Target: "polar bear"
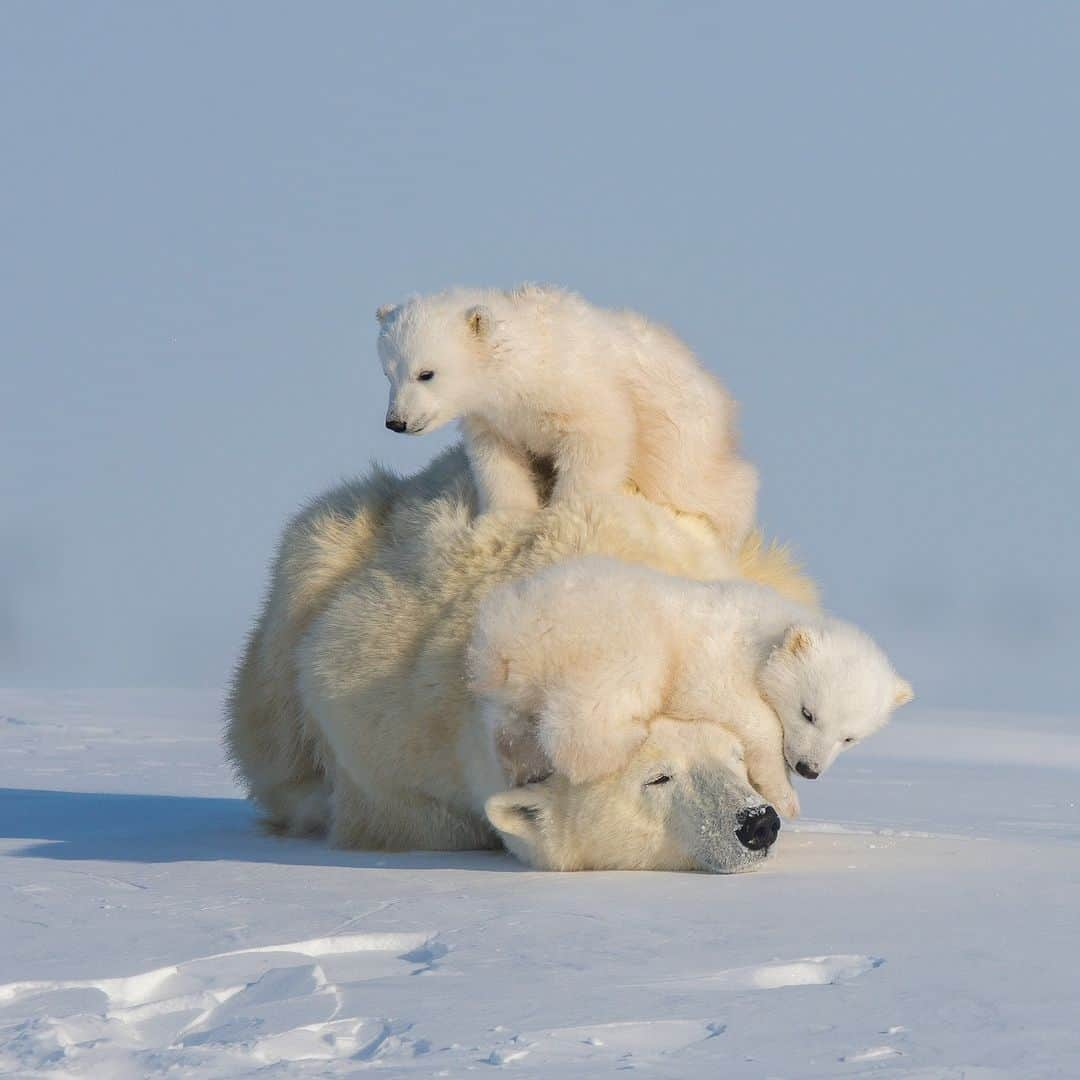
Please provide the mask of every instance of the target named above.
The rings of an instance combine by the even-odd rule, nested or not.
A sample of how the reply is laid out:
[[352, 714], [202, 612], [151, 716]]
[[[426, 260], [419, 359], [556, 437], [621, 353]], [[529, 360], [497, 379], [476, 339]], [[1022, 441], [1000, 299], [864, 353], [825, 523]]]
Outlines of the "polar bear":
[[746, 869], [765, 856], [780, 822], [749, 785], [738, 741], [718, 726], [653, 717], [646, 738], [618, 771], [581, 784], [537, 761], [529, 742], [493, 725], [466, 684], [464, 656], [477, 604], [493, 586], [583, 553], [599, 552], [703, 580], [740, 573], [807, 600], [814, 591], [783, 551], [751, 541], [734, 561], [702, 524], [635, 496], [613, 496], [526, 513], [511, 511], [476, 516], [476, 496], [465, 454], [456, 446], [412, 479], [400, 479], [377, 469], [365, 480], [347, 484], [314, 502], [287, 526], [275, 564], [269, 594], [239, 666], [227, 705], [227, 746], [239, 774], [274, 829], [294, 835], [326, 831], [337, 845], [373, 848], [468, 849], [503, 845], [536, 867], [571, 869], [628, 867]]
[[690, 581], [600, 555], [569, 560], [493, 589], [480, 604], [466, 661], [475, 693], [498, 706], [494, 713], [537, 718], [537, 740], [551, 765], [574, 781], [586, 781], [617, 767], [647, 735], [649, 719], [659, 713], [720, 723], [737, 736], [745, 750], [749, 778], [755, 789], [787, 817], [798, 816], [799, 801], [788, 780], [788, 769], [812, 780], [825, 772], [840, 753], [884, 726], [895, 708], [913, 699], [912, 689], [867, 634], [840, 619], [785, 598], [772, 589], [744, 580], [709, 582]]
[[379, 308], [378, 353], [391, 386], [386, 427], [409, 434], [427, 433], [454, 419], [462, 419], [468, 453], [480, 494], [481, 509], [536, 508], [540, 501], [533, 466], [537, 459], [554, 462], [554, 502], [619, 491], [629, 481], [652, 501], [707, 518], [729, 550], [736, 551], [755, 521], [757, 470], [737, 455], [733, 401], [718, 380], [704, 369], [687, 346], [670, 331], [633, 312], [601, 310], [572, 293], [551, 287], [524, 286], [515, 290], [457, 289]]

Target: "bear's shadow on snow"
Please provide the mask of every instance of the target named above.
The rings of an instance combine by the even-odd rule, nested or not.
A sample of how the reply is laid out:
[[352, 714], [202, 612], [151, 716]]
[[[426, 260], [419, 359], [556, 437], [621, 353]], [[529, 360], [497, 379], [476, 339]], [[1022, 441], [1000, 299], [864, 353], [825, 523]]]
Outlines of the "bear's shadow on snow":
[[453, 869], [486, 872], [527, 872], [527, 868], [508, 855], [498, 851], [412, 852], [347, 851], [330, 848], [322, 838], [304, 839], [280, 838], [261, 830], [254, 807], [244, 799], [187, 797], [0, 788], [0, 836], [31, 841], [27, 846], [7, 851], [8, 856], [78, 861], [113, 861], [133, 863], [165, 863], [183, 861], [232, 861], [268, 864], [413, 870]]

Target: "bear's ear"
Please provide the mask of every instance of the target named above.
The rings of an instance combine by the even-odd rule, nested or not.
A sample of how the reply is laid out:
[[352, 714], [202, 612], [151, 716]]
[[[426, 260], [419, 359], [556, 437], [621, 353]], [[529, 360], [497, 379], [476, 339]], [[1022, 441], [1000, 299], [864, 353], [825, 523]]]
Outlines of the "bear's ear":
[[397, 304], [385, 304], [378, 307], [376, 311], [376, 318], [380, 325], [384, 323], [397, 309]]
[[902, 678], [898, 678], [894, 698], [894, 706], [898, 707], [908, 703], [914, 699], [914, 692], [910, 683], [906, 680]]
[[783, 642], [782, 648], [794, 656], [802, 655], [810, 649], [814, 640], [813, 631], [808, 627], [797, 625], [788, 626]]
[[466, 313], [466, 320], [472, 334], [478, 339], [485, 339], [490, 332], [492, 320], [490, 311], [482, 305], [470, 307]]
[[537, 837], [542, 831], [548, 818], [550, 806], [547, 792], [537, 784], [515, 788], [492, 796], [485, 802], [485, 813], [492, 825], [500, 832], [528, 840]]

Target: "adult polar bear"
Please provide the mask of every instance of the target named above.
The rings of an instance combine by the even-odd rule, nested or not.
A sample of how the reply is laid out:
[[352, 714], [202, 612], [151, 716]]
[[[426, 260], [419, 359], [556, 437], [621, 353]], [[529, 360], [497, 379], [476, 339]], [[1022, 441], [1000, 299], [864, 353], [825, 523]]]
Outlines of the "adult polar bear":
[[[461, 447], [447, 451], [416, 477], [401, 479], [377, 469], [365, 480], [346, 484], [312, 503], [286, 527], [268, 597], [240, 664], [228, 705], [227, 745], [240, 774], [274, 828], [294, 835], [324, 831], [340, 846], [392, 849], [471, 849], [504, 845], [539, 868], [743, 869], [762, 857], [775, 835], [776, 815], [749, 786], [737, 741], [717, 726], [656, 717], [645, 743], [609, 777], [576, 784], [557, 774], [528, 783], [535, 745], [519, 738], [520, 717], [490, 720], [466, 687], [464, 656], [477, 604], [493, 585], [576, 555], [599, 552], [701, 580], [742, 574], [804, 601], [814, 590], [782, 553], [750, 541], [735, 566], [704, 525], [632, 494], [526, 512], [476, 513], [476, 494]], [[651, 798], [649, 782], [661, 760], [674, 775], [663, 801]]]

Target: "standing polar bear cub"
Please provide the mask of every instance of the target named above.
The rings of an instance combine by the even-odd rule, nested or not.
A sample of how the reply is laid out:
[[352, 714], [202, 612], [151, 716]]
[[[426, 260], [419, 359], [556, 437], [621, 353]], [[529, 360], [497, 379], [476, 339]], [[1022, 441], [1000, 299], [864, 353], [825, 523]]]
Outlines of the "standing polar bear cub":
[[708, 518], [728, 550], [736, 550], [754, 523], [757, 471], [737, 454], [733, 402], [721, 383], [703, 368], [688, 347], [671, 332], [633, 312], [598, 309], [572, 293], [549, 287], [525, 286], [512, 291], [469, 289], [453, 290], [379, 308], [378, 352], [391, 387], [386, 427], [415, 435], [462, 418], [469, 459], [480, 494], [481, 509], [534, 509], [540, 504], [535, 465], [538, 459], [554, 463], [553, 504], [580, 497], [618, 493], [629, 481], [649, 500]]
[[646, 736], [648, 718], [660, 712], [679, 719], [714, 721], [740, 737], [752, 785], [785, 816], [797, 816], [800, 804], [788, 780], [788, 769], [813, 780], [826, 771], [838, 754], [885, 725], [893, 709], [912, 699], [911, 686], [897, 675], [885, 655], [866, 634], [844, 621], [788, 600], [769, 588], [746, 581], [695, 582], [592, 554], [498, 587], [484, 600], [477, 614], [468, 659], [473, 689], [492, 704], [492, 716], [518, 717], [523, 741], [531, 735], [555, 768], [576, 781], [586, 781], [618, 767]]

